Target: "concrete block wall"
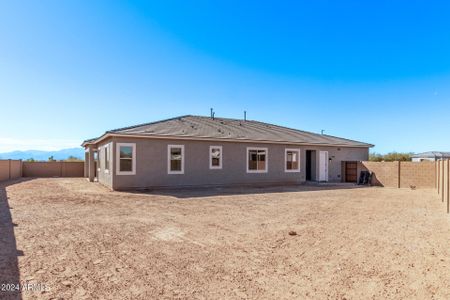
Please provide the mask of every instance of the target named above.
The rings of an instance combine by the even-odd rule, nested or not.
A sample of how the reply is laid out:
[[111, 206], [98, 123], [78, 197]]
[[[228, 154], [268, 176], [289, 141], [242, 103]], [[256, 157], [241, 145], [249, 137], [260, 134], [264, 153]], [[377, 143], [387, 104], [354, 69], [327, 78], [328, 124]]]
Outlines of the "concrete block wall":
[[357, 167], [358, 173], [358, 178], [361, 171], [369, 171], [373, 173], [372, 184], [373, 185], [387, 187], [392, 187], [399, 188], [399, 162], [376, 162], [365, 161], [359, 162]]
[[73, 162], [57, 161], [55, 162], [23, 162], [23, 177], [84, 177], [84, 162]]
[[20, 178], [22, 175], [22, 161], [20, 160], [0, 160], [0, 181], [8, 180], [13, 179]]
[[436, 162], [360, 162], [358, 165], [358, 176], [362, 170], [373, 172], [372, 185], [387, 187], [402, 188], [408, 188], [412, 187], [419, 188], [436, 188]]
[[436, 162], [431, 162], [425, 161], [420, 163], [416, 162], [400, 162], [400, 188], [409, 188], [410, 186], [414, 186], [417, 188], [435, 188], [436, 176], [435, 172], [436, 168]]

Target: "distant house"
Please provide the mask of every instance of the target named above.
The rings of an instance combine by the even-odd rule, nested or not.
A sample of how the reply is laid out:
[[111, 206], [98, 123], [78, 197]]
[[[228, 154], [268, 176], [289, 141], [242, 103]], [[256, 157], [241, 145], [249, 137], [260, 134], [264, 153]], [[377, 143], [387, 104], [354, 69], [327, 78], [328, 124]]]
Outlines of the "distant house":
[[430, 161], [435, 161], [441, 159], [449, 159], [450, 157], [450, 152], [430, 151], [428, 152], [420, 153], [412, 155], [411, 157], [413, 162]]
[[263, 184], [297, 184], [307, 181], [342, 181], [343, 166], [342, 162], [368, 160], [368, 149], [374, 145], [328, 135], [312, 133], [256, 121], [187, 115], [160, 121], [107, 131], [100, 137], [84, 141], [82, 145], [85, 149], [85, 174], [91, 181], [95, 180], [115, 190], [163, 187]]

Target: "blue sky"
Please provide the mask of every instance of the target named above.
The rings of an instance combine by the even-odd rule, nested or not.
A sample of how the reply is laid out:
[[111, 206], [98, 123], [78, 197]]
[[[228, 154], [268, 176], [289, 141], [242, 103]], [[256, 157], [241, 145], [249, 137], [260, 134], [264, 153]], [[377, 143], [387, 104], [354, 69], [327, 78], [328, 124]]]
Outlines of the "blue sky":
[[218, 116], [240, 118], [246, 109], [250, 118], [315, 132], [325, 129], [325, 133], [377, 144], [373, 150], [378, 152], [403, 151], [450, 150], [450, 17], [450, 3], [446, 1], [256, 1], [154, 1], [4, 1], [0, 2], [0, 105], [2, 125], [0, 132], [0, 151], [19, 149], [57, 149], [79, 145], [83, 139], [97, 136], [110, 129], [186, 114], [208, 115], [211, 106]]

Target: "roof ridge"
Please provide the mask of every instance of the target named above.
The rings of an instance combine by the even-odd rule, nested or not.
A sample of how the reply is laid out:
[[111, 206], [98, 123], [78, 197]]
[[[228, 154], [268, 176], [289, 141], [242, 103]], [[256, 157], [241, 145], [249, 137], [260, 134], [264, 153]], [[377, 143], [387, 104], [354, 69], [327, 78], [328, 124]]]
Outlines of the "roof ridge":
[[156, 121], [144, 123], [139, 124], [115, 129], [106, 131], [105, 133], [112, 133], [118, 131], [126, 130], [136, 128], [138, 127], [151, 125], [160, 123], [168, 121], [170, 121], [187, 117], [191, 116], [193, 115], [182, 115], [180, 116], [174, 117]]
[[[354, 142], [367, 144], [367, 143], [351, 139], [339, 137], [337, 136], [325, 134], [323, 134], [323, 136], [332, 137], [330, 138], [335, 138], [348, 141], [350, 142]], [[375, 145], [372, 144], [368, 144], [373, 146]]]
[[[299, 132], [301, 132], [316, 135], [320, 135], [319, 133], [315, 133], [310, 131], [301, 130], [285, 126], [277, 125], [272, 123], [264, 122], [256, 120], [246, 119], [247, 120], [241, 119], [230, 118], [220, 117], [213, 117], [216, 119], [221, 119], [237, 121], [250, 122], [273, 126], [275, 127], [287, 129]], [[209, 119], [211, 117], [196, 115], [189, 115], [187, 116], [196, 117], [205, 118]]]
[[[212, 116], [195, 115], [186, 115], [189, 117], [201, 118], [208, 119], [221, 119], [225, 120], [242, 121], [246, 121], [243, 119], [239, 119], [223, 117], [214, 116], [214, 118], [210, 117]], [[249, 121], [248, 118], [247, 121]]]
[[[279, 128], [287, 129], [292, 131], [310, 134], [315, 135], [321, 135], [318, 133], [316, 133], [297, 129], [284, 126], [282, 126], [270, 123], [260, 121], [256, 120], [246, 119], [238, 119], [232, 118], [218, 117], [214, 117], [214, 119], [219, 119], [235, 121], [244, 122], [256, 123], [258, 124], [267, 126], [267, 125]], [[194, 117], [210, 119], [212, 119], [211, 117], [196, 115], [190, 115], [188, 116]], [[353, 141], [356, 142], [358, 141]]]

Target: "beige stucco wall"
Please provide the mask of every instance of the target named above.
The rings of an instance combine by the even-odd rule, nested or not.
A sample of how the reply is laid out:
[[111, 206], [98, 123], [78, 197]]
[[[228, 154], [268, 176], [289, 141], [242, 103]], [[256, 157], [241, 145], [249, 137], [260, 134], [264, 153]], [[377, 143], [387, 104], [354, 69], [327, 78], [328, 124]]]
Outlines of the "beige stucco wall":
[[342, 173], [342, 161], [363, 161], [368, 160], [369, 152], [368, 148], [361, 148], [339, 147], [318, 147], [304, 146], [306, 147], [301, 147], [303, 151], [302, 164], [305, 169], [306, 165], [306, 150], [316, 150], [316, 157], [315, 162], [316, 168], [314, 176], [316, 180], [318, 179], [319, 169], [319, 156], [320, 151], [328, 151], [329, 159], [329, 177], [328, 181], [333, 182], [341, 182], [343, 174]]
[[[114, 157], [115, 149], [111, 139], [108, 139], [103, 141], [99, 144], [97, 148], [99, 161], [97, 164], [97, 178], [98, 182], [111, 188], [112, 188], [113, 184], [113, 176], [114, 164], [115, 162]], [[109, 164], [109, 170], [106, 170], [105, 165], [105, 146], [108, 146], [110, 151], [109, 155], [110, 159]]]
[[[111, 169], [114, 173], [104, 174], [100, 166], [99, 177], [99, 182], [115, 189], [130, 189], [160, 187], [170, 187], [208, 185], [234, 185], [279, 183], [284, 184], [296, 184], [305, 182], [306, 150], [316, 150], [317, 160], [320, 150], [329, 152], [329, 181], [341, 182], [341, 161], [347, 160], [356, 161], [368, 159], [368, 148], [320, 147], [272, 144], [200, 141], [152, 139], [129, 138], [117, 137], [107, 142], [112, 142], [112, 150]], [[116, 168], [116, 145], [118, 143], [136, 143], [136, 175], [117, 175]], [[246, 147], [259, 147], [268, 148], [268, 173], [246, 173], [247, 159]], [[167, 148], [169, 144], [184, 145], [185, 149], [185, 167], [184, 174], [167, 174]], [[299, 173], [288, 173], [284, 171], [285, 157], [285, 148], [299, 148], [301, 152], [300, 160], [301, 169]], [[223, 146], [223, 169], [215, 170], [209, 170], [209, 149], [211, 145]]]

